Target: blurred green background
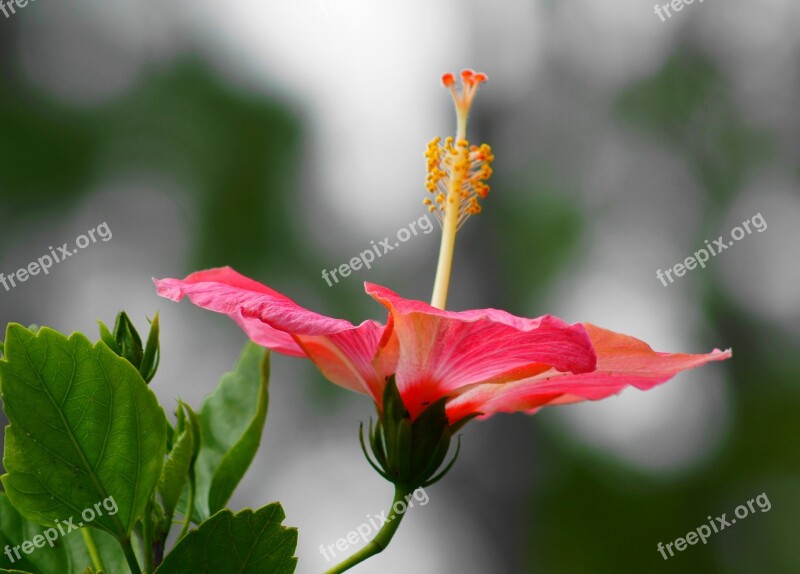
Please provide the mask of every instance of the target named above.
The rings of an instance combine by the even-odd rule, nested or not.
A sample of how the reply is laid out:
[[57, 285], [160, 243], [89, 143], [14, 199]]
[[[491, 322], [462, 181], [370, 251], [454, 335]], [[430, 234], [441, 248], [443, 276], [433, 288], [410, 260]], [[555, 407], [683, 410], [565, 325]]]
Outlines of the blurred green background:
[[[197, 4], [42, 2], [0, 21], [0, 270], [9, 273], [106, 220], [115, 237], [0, 295], [0, 320], [91, 331], [123, 307], [139, 322], [161, 309], [165, 360], [155, 390], [168, 409], [178, 395], [197, 403], [232, 362], [245, 338], [223, 318], [157, 299], [149, 277], [179, 277], [197, 269], [229, 264], [315, 310], [352, 320], [383, 319], [381, 309], [362, 293], [362, 280], [384, 284], [412, 299], [429, 297], [439, 233], [421, 236], [374, 266], [328, 288], [319, 271], [333, 268], [423, 214], [425, 141], [453, 130], [447, 94], [438, 87], [438, 74], [470, 65], [488, 73], [492, 82], [479, 93], [469, 135], [494, 146], [495, 174], [483, 214], [469, 221], [459, 238], [450, 308], [494, 307], [529, 316], [551, 312], [571, 321], [591, 321], [648, 340], [657, 350], [694, 352], [733, 347], [734, 360], [682, 375], [656, 392], [627, 392], [607, 402], [490, 419], [466, 427], [462, 459], [446, 480], [430, 490], [432, 505], [406, 522], [392, 547], [359, 572], [653, 573], [800, 573], [800, 415], [799, 181], [800, 11], [788, 1], [693, 4], [664, 23], [640, 2], [523, 2], [498, 8], [476, 2], [379, 6], [363, 1]], [[367, 400], [327, 384], [309, 364], [276, 357], [272, 404], [261, 458], [235, 502], [241, 506], [285, 501], [289, 524], [300, 526], [300, 572], [319, 572], [325, 565], [317, 551], [390, 501], [386, 488], [360, 458], [354, 429], [372, 413]], [[769, 225], [665, 289], [655, 272], [670, 267], [759, 211]], [[764, 492], [773, 505], [665, 562], [655, 549]], [[354, 523], [337, 520], [344, 507]]]

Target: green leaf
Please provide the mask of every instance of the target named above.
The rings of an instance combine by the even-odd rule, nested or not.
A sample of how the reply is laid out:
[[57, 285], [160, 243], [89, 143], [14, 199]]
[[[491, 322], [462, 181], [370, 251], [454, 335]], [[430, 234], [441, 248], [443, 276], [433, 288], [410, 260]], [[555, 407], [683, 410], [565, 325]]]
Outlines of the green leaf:
[[[179, 429], [172, 448], [164, 465], [158, 485], [158, 489], [164, 509], [165, 521], [168, 527], [171, 522], [183, 489], [187, 482], [191, 466], [197, 455], [198, 450], [199, 437], [195, 437], [193, 424], [188, 424], [179, 425]], [[179, 403], [179, 421], [184, 421], [184, 404]]]
[[[122, 549], [116, 539], [105, 532], [92, 528], [91, 535], [105, 567], [103, 574], [130, 574], [130, 569]], [[70, 564], [68, 571], [59, 571], [54, 574], [60, 574], [64, 572], [75, 573], [83, 573], [85, 568], [91, 568], [92, 562], [86, 544], [80, 531], [68, 533], [64, 538]]]
[[15, 570], [0, 569], [0, 574], [30, 574], [32, 573]]
[[67, 572], [68, 559], [66, 549], [60, 534], [53, 542], [52, 548], [47, 544], [43, 549], [36, 548], [32, 553], [26, 553], [20, 548], [16, 550], [20, 556], [18, 558], [14, 547], [21, 546], [24, 541], [32, 541], [35, 536], [41, 536], [45, 527], [29, 521], [22, 517], [17, 510], [13, 507], [4, 493], [0, 493], [0, 547], [4, 549], [8, 548], [10, 552], [0, 552], [0, 567], [7, 568], [17, 567], [36, 574], [61, 574]]
[[[56, 526], [46, 527], [27, 520], [13, 507], [5, 494], [0, 492], [0, 548], [4, 549], [8, 546], [11, 560], [6, 552], [0, 552], [0, 568], [22, 568], [33, 574], [82, 574], [91, 561], [80, 531], [73, 531], [62, 536]], [[115, 539], [102, 531], [94, 530], [92, 535], [109, 574], [130, 574], [123, 552]], [[34, 547], [31, 553], [25, 553], [21, 546], [26, 541], [34, 541], [35, 536], [43, 536], [46, 542], [38, 541], [44, 547], [38, 548]], [[52, 548], [47, 540], [53, 540]], [[20, 559], [15, 555], [19, 551]]]
[[250, 465], [259, 446], [268, 408], [269, 353], [257, 345], [248, 341], [234, 370], [223, 376], [217, 389], [205, 399], [200, 412], [201, 434], [201, 445], [195, 468], [197, 483], [197, 502], [196, 509], [202, 521], [225, 505]]
[[280, 503], [273, 503], [255, 511], [247, 509], [235, 514], [226, 509], [219, 512], [190, 532], [179, 542], [157, 570], [156, 574], [210, 573], [217, 574], [290, 574], [295, 571], [297, 560], [294, 556], [297, 540], [297, 529], [282, 526], [285, 515]]
[[76, 525], [90, 520], [80, 514], [87, 508], [97, 514], [90, 524], [121, 539], [128, 536], [156, 486], [164, 460], [166, 440], [166, 418], [155, 397], [134, 367], [101, 343], [94, 345], [82, 334], [74, 333], [69, 338], [45, 326], [36, 335], [16, 323], [7, 328], [5, 360], [0, 360], [0, 391], [10, 424], [6, 429], [3, 484], [11, 502], [26, 519], [45, 524], [73, 518]]
[[[28, 328], [31, 332], [35, 333], [39, 330], [39, 326], [35, 324], [32, 324], [28, 326]], [[4, 342], [0, 340], [0, 357], [1, 359], [4, 353]]]

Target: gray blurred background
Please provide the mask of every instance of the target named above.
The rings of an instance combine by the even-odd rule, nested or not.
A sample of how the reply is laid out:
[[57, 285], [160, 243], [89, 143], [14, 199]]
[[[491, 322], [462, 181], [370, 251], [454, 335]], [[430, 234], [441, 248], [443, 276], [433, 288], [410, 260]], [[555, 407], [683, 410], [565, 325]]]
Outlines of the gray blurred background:
[[[800, 247], [800, 4], [791, 0], [693, 2], [662, 21], [651, 2], [629, 0], [397, 3], [344, 0], [193, 2], [39, 0], [0, 20], [0, 271], [8, 274], [106, 221], [113, 235], [8, 291], [0, 287], [0, 326], [10, 321], [95, 333], [97, 318], [109, 322], [124, 308], [143, 330], [146, 316], [161, 312], [163, 361], [153, 386], [168, 411], [179, 397], [197, 406], [235, 360], [246, 338], [227, 318], [157, 298], [150, 277], [182, 277], [193, 270], [227, 264], [279, 290], [311, 309], [350, 320], [385, 319], [383, 310], [363, 293], [362, 281], [381, 283], [410, 298], [429, 299], [440, 234], [421, 235], [330, 288], [320, 276], [424, 214], [425, 143], [455, 130], [451, 102], [439, 83], [441, 73], [472, 66], [491, 77], [476, 99], [469, 137], [492, 145], [496, 158], [491, 195], [459, 236], [449, 308], [498, 307], [526, 317], [550, 313], [632, 334], [665, 351], [700, 352], [733, 346], [734, 360], [689, 372], [647, 394], [632, 389], [604, 402], [555, 408], [534, 415], [499, 416], [465, 427], [461, 460], [446, 479], [429, 489], [430, 503], [411, 510], [389, 550], [352, 571], [367, 573], [795, 573], [800, 571], [799, 367]], [[288, 524], [300, 527], [298, 574], [318, 573], [329, 566], [319, 551], [389, 505], [392, 489], [365, 463], [357, 442], [358, 422], [374, 414], [369, 400], [328, 384], [309, 363], [276, 355], [273, 361], [272, 400], [261, 451], [232, 502], [234, 509], [281, 500]], [[665, 562], [655, 549], [763, 492], [773, 506]], [[768, 225], [666, 287], [655, 276], [759, 212]]]

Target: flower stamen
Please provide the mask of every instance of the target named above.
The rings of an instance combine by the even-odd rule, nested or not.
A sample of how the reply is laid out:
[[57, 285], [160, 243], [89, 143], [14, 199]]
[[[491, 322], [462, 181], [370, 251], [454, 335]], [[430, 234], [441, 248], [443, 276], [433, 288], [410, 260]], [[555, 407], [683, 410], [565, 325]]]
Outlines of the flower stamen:
[[444, 142], [438, 137], [429, 142], [425, 155], [427, 163], [426, 187], [433, 197], [424, 199], [424, 203], [440, 223], [443, 233], [432, 302], [433, 306], [444, 309], [446, 301], [456, 235], [467, 219], [481, 212], [480, 200], [487, 196], [489, 188], [486, 182], [492, 174], [491, 164], [494, 159], [490, 146], [484, 143], [480, 146], [470, 145], [466, 137], [467, 118], [479, 85], [488, 81], [487, 75], [468, 69], [461, 71], [461, 89], [457, 85], [455, 74], [449, 73], [442, 75], [442, 84], [450, 90], [455, 105], [457, 121], [456, 137], [447, 137]]

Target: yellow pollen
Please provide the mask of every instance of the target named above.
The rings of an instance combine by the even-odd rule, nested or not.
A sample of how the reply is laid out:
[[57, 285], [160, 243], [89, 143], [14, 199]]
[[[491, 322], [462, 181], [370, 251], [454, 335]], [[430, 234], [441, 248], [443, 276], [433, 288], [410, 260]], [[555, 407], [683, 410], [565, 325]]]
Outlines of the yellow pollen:
[[457, 230], [461, 227], [469, 216], [481, 212], [478, 200], [486, 198], [490, 188], [486, 182], [492, 174], [491, 163], [494, 159], [490, 146], [484, 144], [480, 146], [470, 146], [467, 140], [460, 140], [456, 145], [453, 138], [446, 138], [444, 145], [438, 137], [430, 141], [426, 152], [427, 168], [426, 188], [434, 197], [436, 205], [428, 197], [423, 201], [442, 226], [446, 217], [447, 210], [451, 208], [457, 212]]

